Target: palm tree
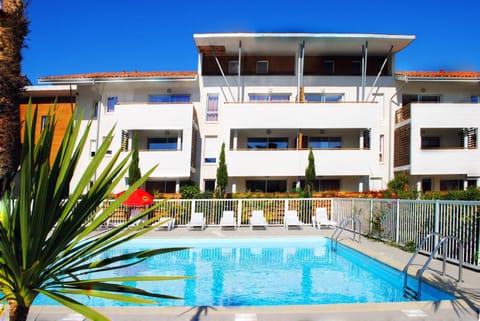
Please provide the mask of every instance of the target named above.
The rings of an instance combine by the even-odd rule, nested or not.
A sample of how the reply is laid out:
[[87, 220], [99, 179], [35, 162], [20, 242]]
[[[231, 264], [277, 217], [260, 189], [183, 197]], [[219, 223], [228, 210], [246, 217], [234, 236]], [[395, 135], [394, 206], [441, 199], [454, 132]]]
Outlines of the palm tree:
[[9, 185], [17, 170], [19, 164], [20, 144], [20, 129], [19, 106], [23, 88], [27, 83], [26, 79], [21, 75], [21, 61], [22, 59], [21, 50], [24, 46], [24, 41], [27, 34], [29, 22], [25, 14], [26, 4], [21, 0], [3, 0], [0, 12], [0, 198]]
[[[100, 210], [102, 202], [127, 173], [131, 154], [121, 160], [121, 149], [114, 154], [94, 181], [95, 174], [107, 152], [113, 136], [113, 128], [109, 133], [84, 171], [78, 183], [69, 195], [69, 185], [88, 138], [91, 121], [87, 122], [86, 126], [82, 126], [83, 112], [76, 111], [70, 120], [58, 152], [50, 157], [55, 126], [55, 111], [50, 114], [43, 130], [37, 138], [35, 133], [37, 114], [29, 111], [26, 118], [19, 176], [20, 184], [4, 194], [0, 201], [0, 283], [1, 301], [8, 301], [10, 305], [10, 321], [24, 321], [35, 298], [41, 293], [92, 320], [109, 320], [105, 316], [73, 299], [70, 295], [85, 295], [123, 301], [144, 303], [155, 302], [152, 298], [176, 298], [167, 295], [148, 292], [132, 286], [118, 284], [122, 282], [150, 281], [185, 278], [180, 276], [170, 277], [154, 276], [96, 278], [95, 273], [133, 265], [155, 255], [184, 248], [146, 250], [129, 254], [103, 255], [107, 250], [143, 234], [155, 228], [155, 217], [136, 224], [154, 210], [154, 206], [117, 227], [101, 232], [97, 231], [130, 194], [144, 182], [153, 169], [137, 181], [125, 192], [104, 209]], [[13, 195], [18, 195], [14, 200]]]

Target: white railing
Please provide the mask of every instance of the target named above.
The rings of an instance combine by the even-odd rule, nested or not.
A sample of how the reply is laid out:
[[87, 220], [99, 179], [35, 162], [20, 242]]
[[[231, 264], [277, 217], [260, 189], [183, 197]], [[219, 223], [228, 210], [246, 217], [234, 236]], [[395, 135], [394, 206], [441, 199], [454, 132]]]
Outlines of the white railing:
[[[280, 198], [276, 199], [202, 199], [188, 200], [182, 199], [154, 200], [163, 203], [151, 214], [159, 217], [174, 217], [176, 226], [187, 226], [192, 212], [203, 212], [208, 226], [219, 226], [222, 212], [227, 210], [234, 211], [238, 226], [248, 226], [252, 210], [263, 210], [269, 226], [283, 226], [285, 210], [297, 210], [300, 220], [306, 224], [312, 224], [312, 216], [318, 207], [326, 207], [329, 218], [337, 222], [354, 215], [361, 223], [363, 235], [394, 243], [399, 246], [417, 246], [428, 233], [437, 233], [444, 236], [452, 235], [459, 239], [464, 245], [464, 266], [480, 270], [480, 202], [461, 201], [374, 199], [315, 198], [289, 199]], [[122, 221], [128, 217], [130, 208], [121, 206], [111, 218], [112, 222]], [[449, 261], [458, 262], [458, 253], [453, 242], [446, 247], [446, 256]], [[431, 240], [421, 251], [429, 255], [439, 240]]]

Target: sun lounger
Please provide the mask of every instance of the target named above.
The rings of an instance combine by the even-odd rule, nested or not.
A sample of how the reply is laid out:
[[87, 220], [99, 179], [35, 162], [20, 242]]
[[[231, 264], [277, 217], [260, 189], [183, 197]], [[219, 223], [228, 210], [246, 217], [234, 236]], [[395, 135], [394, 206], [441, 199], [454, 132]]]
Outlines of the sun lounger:
[[252, 230], [257, 227], [260, 227], [266, 229], [268, 225], [268, 224], [265, 218], [264, 214], [262, 210], [253, 210], [250, 219], [250, 225]]
[[198, 228], [202, 229], [202, 230], [206, 228], [206, 222], [204, 216], [205, 215], [201, 212], [193, 212], [190, 220], [188, 224], [188, 228], [191, 229]]
[[160, 223], [159, 224], [157, 228], [157, 230], [165, 229], [168, 231], [172, 230], [175, 226], [175, 218], [171, 217], [161, 217], [159, 220]]
[[303, 222], [299, 220], [298, 213], [296, 210], [288, 210], [285, 212], [284, 221], [284, 228], [288, 230], [291, 227], [301, 228], [303, 224]]
[[316, 209], [316, 213], [312, 218], [313, 226], [319, 229], [320, 229], [322, 225], [324, 226], [333, 227], [337, 225], [337, 222], [336, 222], [327, 218], [327, 209], [325, 208], [318, 208]]
[[222, 217], [221, 217], [220, 221], [220, 225], [221, 229], [226, 228], [231, 228], [236, 229], [236, 224], [235, 220], [234, 211], [223, 211]]

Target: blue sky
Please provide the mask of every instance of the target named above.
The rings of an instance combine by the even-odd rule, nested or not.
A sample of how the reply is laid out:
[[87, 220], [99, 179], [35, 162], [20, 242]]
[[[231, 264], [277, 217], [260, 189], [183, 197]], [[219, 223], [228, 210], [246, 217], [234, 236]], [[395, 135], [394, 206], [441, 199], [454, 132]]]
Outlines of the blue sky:
[[28, 15], [31, 21], [23, 63], [23, 71], [35, 85], [39, 76], [112, 71], [197, 71], [197, 59], [193, 33], [234, 32], [310, 32], [412, 34], [416, 36], [416, 40], [396, 57], [396, 70], [439, 70], [480, 71], [480, 0], [399, 0], [395, 1], [375, 0], [360, 1], [356, 0], [300, 0], [292, 1], [278, 0], [204, 1], [128, 0], [30, 0]]

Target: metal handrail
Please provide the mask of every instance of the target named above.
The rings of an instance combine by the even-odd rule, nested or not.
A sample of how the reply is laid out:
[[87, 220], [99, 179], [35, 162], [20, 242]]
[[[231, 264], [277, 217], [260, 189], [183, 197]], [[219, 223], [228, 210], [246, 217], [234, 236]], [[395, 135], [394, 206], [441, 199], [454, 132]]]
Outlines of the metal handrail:
[[[459, 269], [457, 282], [462, 282], [463, 256], [463, 245], [460, 241], [459, 238], [453, 235], [447, 235], [442, 238], [435, 246], [433, 250], [424, 264], [421, 269], [417, 271], [416, 276], [418, 283], [416, 295], [416, 299], [421, 298], [422, 281], [422, 277], [428, 266], [437, 253], [447, 240], [451, 239], [455, 240], [457, 245], [459, 248]], [[440, 236], [440, 233], [434, 232], [427, 235], [422, 241], [416, 250], [403, 270], [404, 276], [404, 290], [408, 289], [408, 270], [410, 266], [413, 262], [416, 256], [423, 247], [427, 240], [435, 236]], [[442, 276], [445, 276], [446, 272], [446, 260], [447, 256], [444, 250], [443, 253]]]
[[346, 228], [347, 223], [351, 222], [353, 227], [353, 238], [354, 242], [356, 240], [357, 228], [357, 223], [359, 228], [358, 233], [358, 241], [360, 244], [361, 238], [361, 222], [357, 217], [353, 216], [352, 216], [348, 218], [344, 218], [340, 223], [340, 224], [336, 225], [335, 229], [332, 234], [331, 237], [332, 240], [335, 240], [335, 250], [338, 243], [338, 239], [342, 233]]

